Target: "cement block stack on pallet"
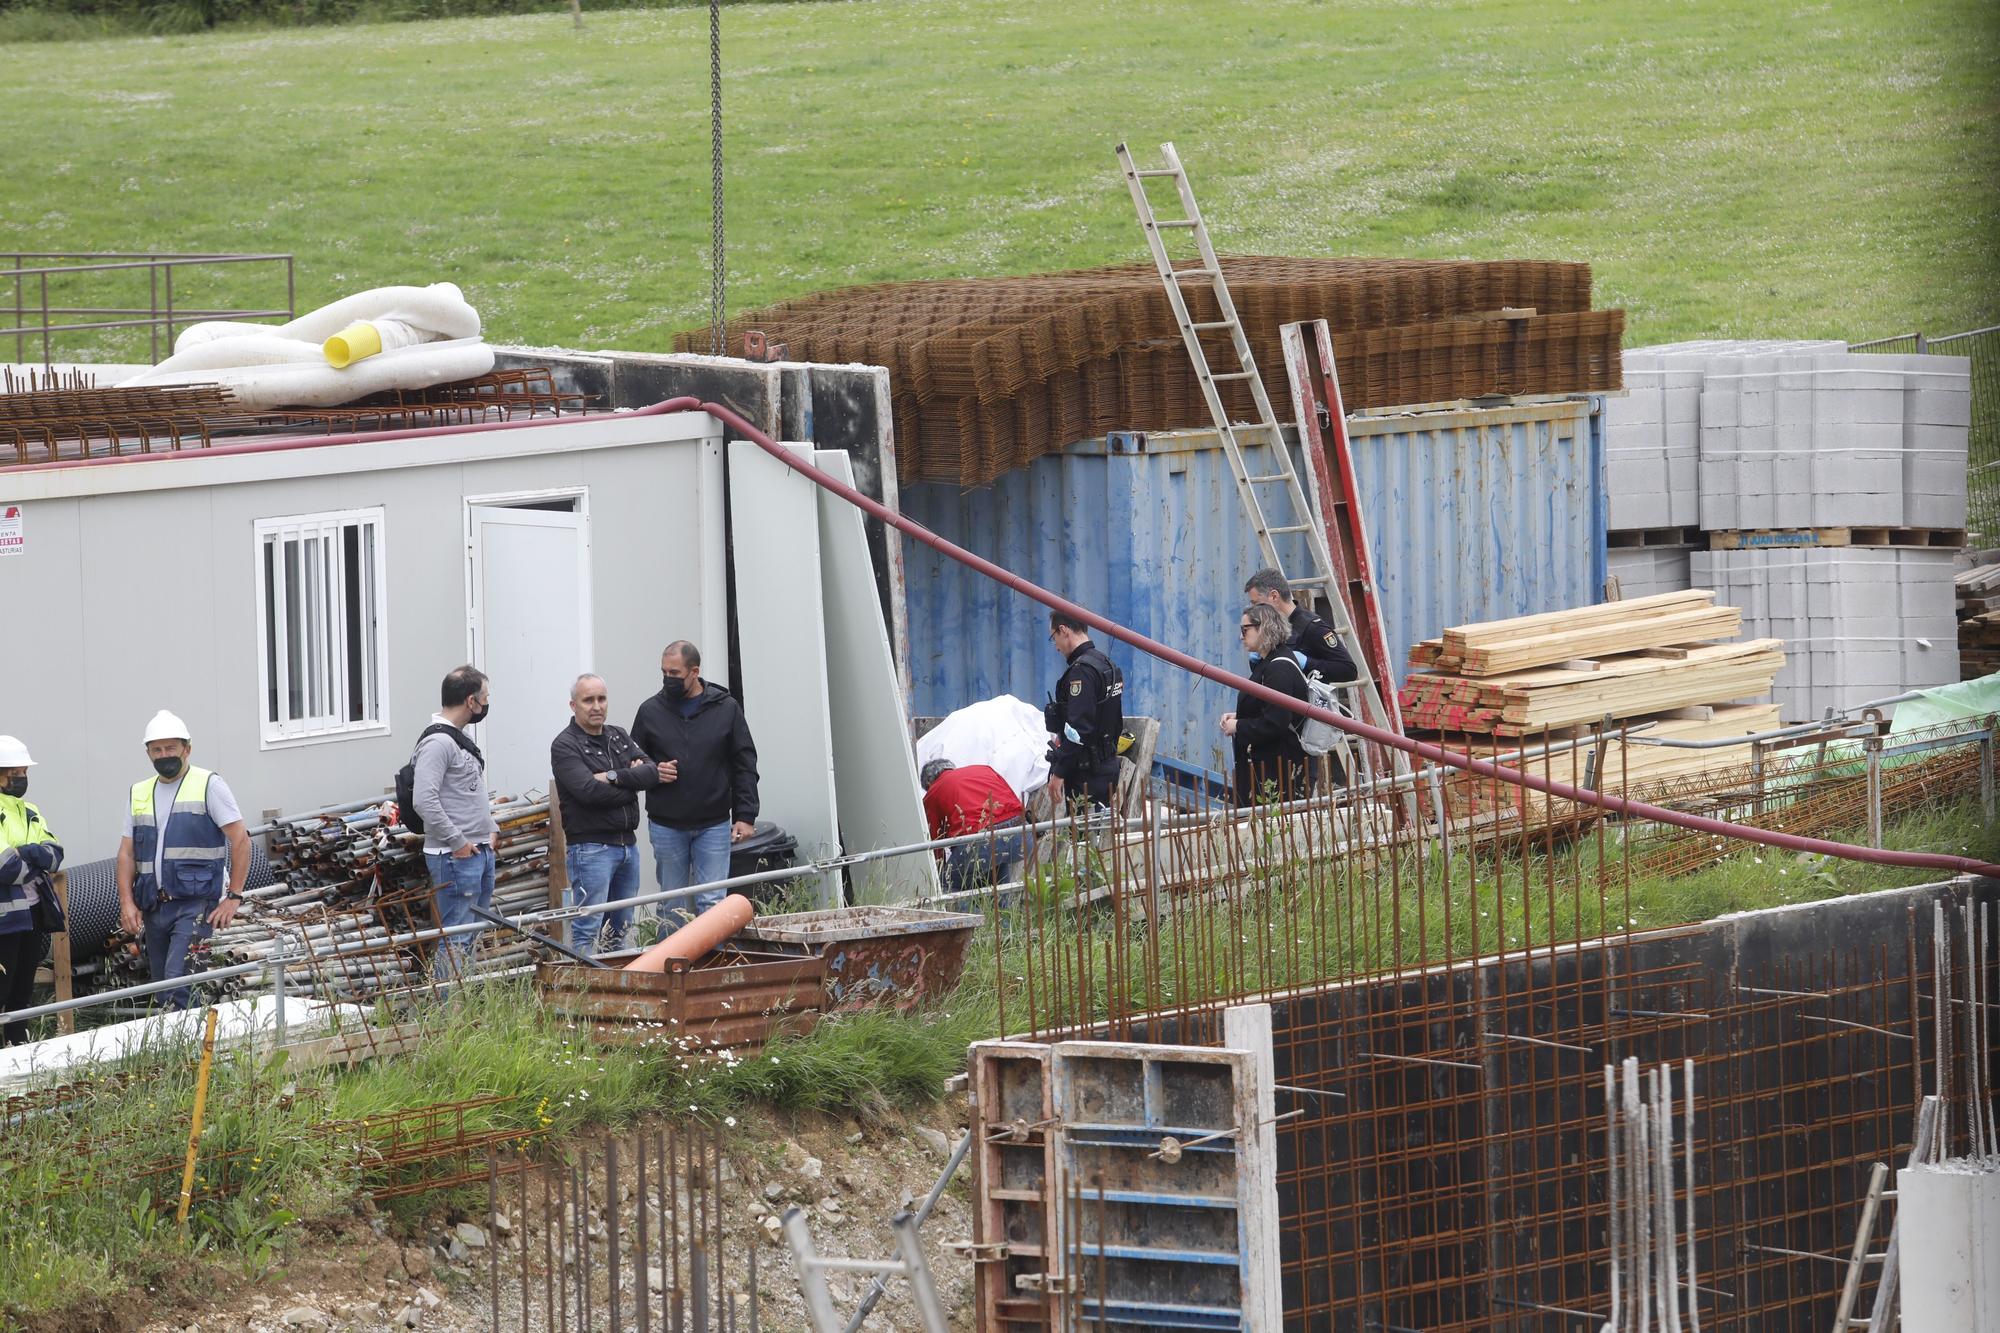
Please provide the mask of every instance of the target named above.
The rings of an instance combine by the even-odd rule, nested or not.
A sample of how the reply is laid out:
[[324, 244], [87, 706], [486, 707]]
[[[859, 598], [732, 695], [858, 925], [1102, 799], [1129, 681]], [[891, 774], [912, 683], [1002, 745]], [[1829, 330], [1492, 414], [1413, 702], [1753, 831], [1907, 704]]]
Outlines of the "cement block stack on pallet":
[[1739, 607], [1753, 632], [1785, 638], [1790, 646], [1788, 661], [1772, 692], [1786, 721], [1811, 720], [1829, 708], [1847, 709], [1921, 686], [1949, 683], [1958, 678], [1957, 622], [1953, 585], [1956, 552], [1948, 548], [1774, 548], [1699, 552], [1694, 559], [1696, 574], [1723, 600]]
[[[1624, 354], [1629, 401], [1606, 415], [1610, 564], [1623, 596], [1669, 590], [1682, 578], [1741, 608], [1749, 634], [1786, 639], [1794, 648], [1773, 693], [1786, 721], [1805, 720], [1914, 688], [1958, 679], [1951, 583], [1955, 550], [1964, 544], [1966, 451], [1970, 418], [1969, 362], [1965, 358], [1850, 354], [1840, 343], [1708, 341], [1635, 349]], [[1684, 485], [1692, 444], [1693, 514]]]
[[1746, 354], [1845, 352], [1845, 344], [1834, 342], [1752, 343], [1707, 340], [1627, 350], [1623, 354], [1625, 394], [1606, 400], [1607, 568], [1623, 600], [1692, 588], [1691, 555], [1701, 544], [1702, 396], [1708, 369], [1733, 370]]

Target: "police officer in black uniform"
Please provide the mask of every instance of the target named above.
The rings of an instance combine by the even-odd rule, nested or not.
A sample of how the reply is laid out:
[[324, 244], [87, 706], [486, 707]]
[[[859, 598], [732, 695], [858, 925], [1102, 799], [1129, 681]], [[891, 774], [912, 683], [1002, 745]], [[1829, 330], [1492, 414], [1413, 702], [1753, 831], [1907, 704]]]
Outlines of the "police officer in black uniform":
[[1289, 648], [1296, 656], [1304, 672], [1329, 684], [1344, 684], [1358, 679], [1358, 671], [1351, 657], [1330, 625], [1306, 606], [1295, 601], [1288, 583], [1278, 570], [1268, 568], [1257, 571], [1244, 586], [1251, 603], [1270, 606], [1286, 618], [1291, 628]]
[[1044, 712], [1045, 725], [1050, 734], [1050, 795], [1058, 805], [1085, 793], [1094, 808], [1110, 808], [1118, 774], [1117, 746], [1123, 729], [1122, 699], [1124, 684], [1122, 673], [1092, 642], [1083, 621], [1058, 610], [1050, 613], [1050, 639], [1068, 663]]

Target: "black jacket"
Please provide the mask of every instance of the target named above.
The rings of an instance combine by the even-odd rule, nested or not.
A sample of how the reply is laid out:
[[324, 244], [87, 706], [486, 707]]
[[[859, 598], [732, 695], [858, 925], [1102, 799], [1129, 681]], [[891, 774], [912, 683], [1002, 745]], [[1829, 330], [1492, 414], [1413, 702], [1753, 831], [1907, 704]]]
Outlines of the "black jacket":
[[[1044, 724], [1053, 737], [1049, 753], [1052, 776], [1080, 784], [1092, 777], [1117, 774], [1117, 746], [1123, 726], [1122, 702], [1124, 681], [1121, 672], [1088, 638], [1066, 657], [1066, 666], [1044, 711]], [[1075, 730], [1077, 740], [1067, 738], [1065, 727]]]
[[[1274, 788], [1286, 799], [1297, 799], [1307, 793], [1306, 754], [1297, 734], [1303, 718], [1248, 693], [1238, 693], [1234, 742], [1237, 804], [1250, 804]], [[1287, 650], [1282, 650], [1251, 667], [1251, 680], [1304, 702], [1309, 698], [1305, 676]]]
[[[551, 743], [551, 770], [559, 795], [564, 834], [569, 843], [600, 843], [624, 846], [634, 845], [639, 819], [638, 792], [659, 786], [657, 767], [624, 729], [607, 724], [600, 735], [592, 736], [573, 719]], [[616, 775], [611, 783], [597, 781], [596, 774], [606, 772]]]
[[681, 830], [702, 829], [727, 820], [755, 824], [759, 811], [757, 753], [740, 704], [723, 686], [705, 680], [692, 717], [682, 717], [678, 702], [668, 700], [663, 690], [639, 706], [630, 737], [655, 761], [678, 760], [678, 780], [653, 787], [645, 799], [648, 819]]
[[1291, 637], [1289, 647], [1305, 657], [1304, 670], [1329, 684], [1340, 684], [1354, 681], [1359, 677], [1356, 665], [1330, 625], [1300, 602], [1290, 615]]

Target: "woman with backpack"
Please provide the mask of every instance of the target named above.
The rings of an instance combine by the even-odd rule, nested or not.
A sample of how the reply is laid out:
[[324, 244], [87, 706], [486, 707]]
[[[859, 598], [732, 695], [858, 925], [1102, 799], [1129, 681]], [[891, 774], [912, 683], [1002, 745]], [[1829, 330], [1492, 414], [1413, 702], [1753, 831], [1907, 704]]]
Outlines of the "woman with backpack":
[[[1220, 729], [1233, 740], [1235, 805], [1301, 798], [1311, 791], [1311, 768], [1298, 734], [1303, 717], [1248, 693], [1239, 693], [1236, 710], [1223, 716]], [[1310, 694], [1302, 668], [1288, 648], [1290, 627], [1276, 609], [1253, 603], [1239, 615], [1239, 632], [1250, 659], [1250, 679], [1306, 703]]]

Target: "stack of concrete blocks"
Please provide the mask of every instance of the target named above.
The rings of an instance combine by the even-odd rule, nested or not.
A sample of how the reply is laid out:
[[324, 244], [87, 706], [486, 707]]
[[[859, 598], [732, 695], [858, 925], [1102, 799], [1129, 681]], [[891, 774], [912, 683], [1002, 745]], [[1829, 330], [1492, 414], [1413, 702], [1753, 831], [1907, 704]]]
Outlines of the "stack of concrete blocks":
[[1647, 532], [1646, 538], [1610, 539], [1606, 566], [1623, 600], [1692, 587], [1690, 563], [1694, 542], [1658, 542], [1666, 529], [1692, 530], [1702, 526], [1700, 470], [1703, 420], [1701, 412], [1705, 373], [1712, 367], [1732, 370], [1744, 356], [1845, 351], [1845, 344], [1834, 342], [1746, 342], [1714, 340], [1677, 343], [1627, 350], [1623, 355], [1624, 395], [1609, 398], [1605, 412], [1607, 528], [1611, 534]]
[[1715, 589], [1718, 602], [1741, 609], [1745, 637], [1774, 637], [1786, 641], [1787, 663], [1777, 676], [1772, 696], [1786, 722], [1808, 721], [1917, 688], [1953, 683], [1959, 676], [1954, 580], [1956, 551], [1945, 548], [1834, 547], [1695, 552], [1690, 565], [1695, 586]]
[[1786, 639], [1790, 657], [1773, 696], [1791, 721], [1957, 678], [1951, 549], [1930, 547], [1772, 546], [1728, 552], [1618, 540], [1619, 529], [1697, 528], [1707, 533], [1767, 529], [1958, 529], [1964, 526], [1966, 450], [1970, 417], [1969, 362], [1964, 358], [1851, 353], [1839, 342], [1707, 340], [1634, 349], [1625, 353], [1626, 399], [1607, 410], [1607, 479], [1611, 569], [1627, 597], [1691, 586], [1716, 589], [1719, 600], [1743, 610], [1745, 635]]
[[1700, 400], [1700, 526], [1706, 531], [1833, 527], [1962, 528], [1966, 517], [1965, 467], [1970, 413], [1969, 363], [1965, 358], [1834, 353], [1747, 355], [1729, 372], [1712, 365], [1704, 371]]

